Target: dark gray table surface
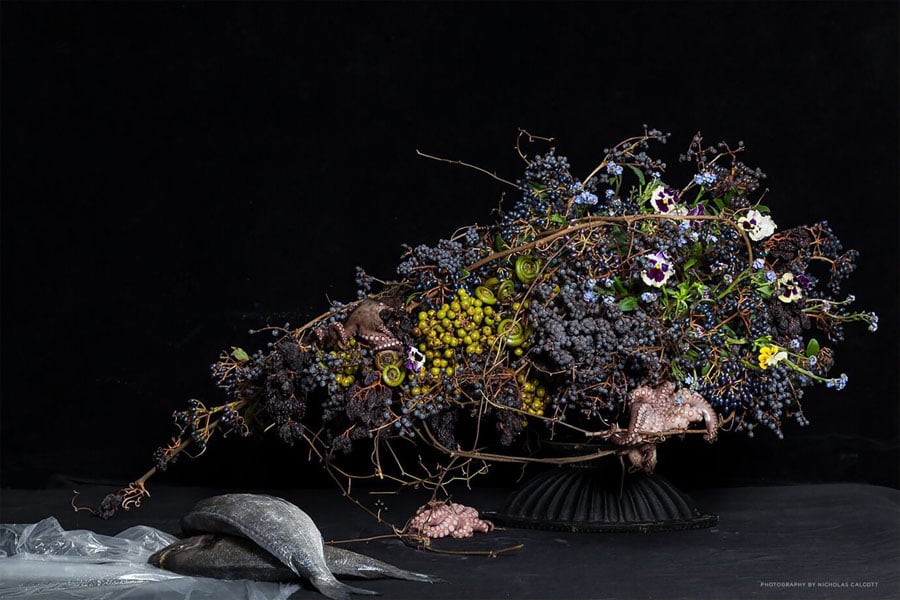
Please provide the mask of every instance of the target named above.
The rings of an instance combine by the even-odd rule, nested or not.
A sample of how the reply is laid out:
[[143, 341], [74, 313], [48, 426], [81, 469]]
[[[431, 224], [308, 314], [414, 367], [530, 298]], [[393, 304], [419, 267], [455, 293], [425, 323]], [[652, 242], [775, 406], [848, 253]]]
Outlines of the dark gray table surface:
[[[424, 571], [445, 579], [448, 583], [429, 585], [393, 580], [366, 581], [364, 587], [380, 592], [385, 599], [447, 598], [472, 600], [514, 599], [665, 599], [900, 598], [900, 490], [848, 483], [697, 490], [691, 494], [700, 509], [720, 515], [715, 528], [689, 531], [646, 533], [574, 533], [517, 529], [506, 529], [478, 535], [467, 546], [481, 550], [523, 544], [525, 548], [496, 557], [456, 556], [416, 550], [393, 538], [346, 546], [415, 571]], [[225, 491], [268, 492], [272, 490], [241, 490], [156, 486], [143, 507], [106, 521], [70, 509], [71, 488], [32, 490], [3, 489], [0, 493], [0, 523], [31, 523], [54, 515], [66, 529], [88, 529], [110, 535], [140, 523], [178, 534], [178, 520], [196, 500]], [[317, 523], [327, 540], [359, 538], [385, 533], [385, 527], [341, 497], [336, 488], [273, 492], [301, 506]], [[411, 494], [384, 497], [388, 519], [401, 525], [428, 496]], [[486, 511], [498, 509], [506, 491], [498, 489], [477, 489], [459, 494], [457, 500]], [[83, 498], [100, 498], [109, 489], [82, 485]], [[322, 598], [315, 592], [302, 590], [295, 598]]]

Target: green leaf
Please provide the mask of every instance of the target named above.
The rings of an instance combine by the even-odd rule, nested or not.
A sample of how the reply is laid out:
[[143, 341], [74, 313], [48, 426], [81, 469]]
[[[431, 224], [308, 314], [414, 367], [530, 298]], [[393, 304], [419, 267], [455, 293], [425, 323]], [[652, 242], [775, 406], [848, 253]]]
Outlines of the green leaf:
[[246, 351], [239, 347], [232, 347], [232, 355], [234, 359], [240, 362], [246, 361], [250, 358]]
[[713, 366], [711, 362], [706, 362], [702, 368], [701, 373], [701, 374], [704, 378], [710, 371], [712, 367]]
[[635, 174], [639, 180], [640, 186], [645, 186], [645, 177], [642, 170], [634, 165], [627, 165]]
[[495, 238], [494, 242], [494, 246], [495, 250], [499, 252], [509, 247], [505, 242], [500, 234], [498, 233]]
[[715, 204], [719, 211], [720, 213], [725, 207], [725, 201], [718, 197], [713, 199], [714, 204]]
[[815, 338], [811, 338], [808, 343], [806, 349], [806, 356], [810, 357], [814, 356], [818, 354], [820, 350], [820, 344]]
[[771, 212], [769, 207], [766, 205], [758, 204], [755, 209], [759, 211], [760, 212], [764, 212], [768, 213]]
[[528, 182], [529, 187], [542, 199], [546, 199], [546, 194], [545, 192], [548, 188], [548, 186], [539, 183], [533, 182]]
[[550, 216], [550, 221], [553, 222], [560, 224], [566, 224], [567, 222], [562, 216], [557, 213], [554, 213], [554, 214]]
[[618, 304], [619, 308], [624, 312], [628, 312], [632, 311], [636, 309], [638, 305], [638, 298], [633, 296], [628, 296], [621, 299]]

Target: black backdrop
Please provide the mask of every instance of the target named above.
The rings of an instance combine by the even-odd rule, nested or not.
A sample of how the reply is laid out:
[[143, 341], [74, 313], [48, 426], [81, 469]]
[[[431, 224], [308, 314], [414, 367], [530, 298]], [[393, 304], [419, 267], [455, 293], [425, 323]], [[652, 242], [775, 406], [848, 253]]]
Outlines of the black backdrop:
[[[45, 485], [53, 473], [125, 483], [148, 468], [153, 450], [173, 433], [169, 415], [190, 397], [214, 399], [207, 368], [222, 348], [266, 344], [246, 331], [269, 322], [298, 324], [354, 294], [353, 269], [358, 263], [377, 276], [391, 278], [402, 243], [433, 242], [464, 224], [487, 221], [505, 189], [480, 173], [419, 158], [415, 150], [466, 160], [514, 180], [523, 169], [513, 147], [518, 128], [556, 138], [556, 145], [584, 175], [602, 158], [602, 148], [650, 124], [675, 134], [666, 151], [672, 164], [698, 129], [710, 140], [747, 141], [747, 160], [768, 172], [769, 204], [781, 228], [828, 218], [846, 245], [861, 250], [860, 268], [850, 281], [859, 303], [880, 313], [882, 329], [874, 335], [853, 327], [837, 356], [837, 372], [847, 372], [851, 382], [842, 393], [817, 387], [805, 400], [811, 427], [786, 426], [786, 441], [728, 435], [711, 448], [699, 440], [671, 441], [661, 450], [661, 470], [690, 485], [853, 480], [898, 486], [898, 11], [896, 3], [692, 3], [462, 4], [2, 3], [2, 485]], [[302, 486], [323, 481], [316, 467], [306, 466], [303, 452], [264, 441], [213, 443], [207, 456], [169, 470], [165, 480], [239, 486]]]

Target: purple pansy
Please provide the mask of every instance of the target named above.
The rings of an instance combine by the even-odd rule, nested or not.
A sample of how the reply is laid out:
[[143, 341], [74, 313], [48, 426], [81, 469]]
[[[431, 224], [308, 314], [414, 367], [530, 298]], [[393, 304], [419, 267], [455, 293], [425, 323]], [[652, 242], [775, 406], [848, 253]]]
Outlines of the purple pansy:
[[813, 286], [813, 282], [811, 278], [804, 274], [796, 275], [795, 279], [803, 291], [809, 291]]
[[679, 193], [676, 189], [665, 186], [664, 184], [657, 185], [651, 194], [650, 204], [657, 213], [664, 214], [678, 214], [682, 213], [678, 206]]
[[650, 256], [651, 266], [643, 271], [641, 275], [642, 280], [648, 285], [654, 287], [662, 287], [671, 276], [673, 272], [671, 260], [661, 251]]
[[753, 241], [759, 241], [772, 235], [777, 227], [770, 215], [762, 215], [758, 210], [752, 209], [748, 211], [747, 215], [738, 219], [738, 224], [747, 234]]
[[778, 299], [786, 303], [794, 302], [802, 298], [802, 292], [801, 287], [797, 280], [792, 273], [789, 272], [782, 275], [778, 282], [778, 288], [780, 292]]
[[407, 360], [405, 365], [408, 370], [412, 372], [417, 372], [421, 370], [425, 364], [426, 358], [422, 352], [411, 345], [407, 350]]

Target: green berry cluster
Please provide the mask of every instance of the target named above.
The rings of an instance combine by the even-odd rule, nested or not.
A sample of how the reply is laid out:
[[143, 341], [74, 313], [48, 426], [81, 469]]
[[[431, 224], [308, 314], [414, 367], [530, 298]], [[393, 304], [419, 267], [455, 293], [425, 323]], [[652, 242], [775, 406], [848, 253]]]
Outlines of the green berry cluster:
[[[426, 363], [420, 378], [439, 378], [442, 374], [451, 375], [467, 362], [467, 357], [482, 355], [487, 351], [497, 351], [501, 344], [516, 356], [521, 356], [527, 346], [527, 334], [520, 317], [504, 317], [508, 313], [517, 314], [524, 306], [516, 301], [503, 306], [494, 291], [487, 286], [477, 286], [474, 295], [460, 286], [450, 301], [435, 308], [419, 311], [417, 324], [413, 330], [418, 349], [425, 355]], [[498, 279], [496, 286], [501, 287]]]

